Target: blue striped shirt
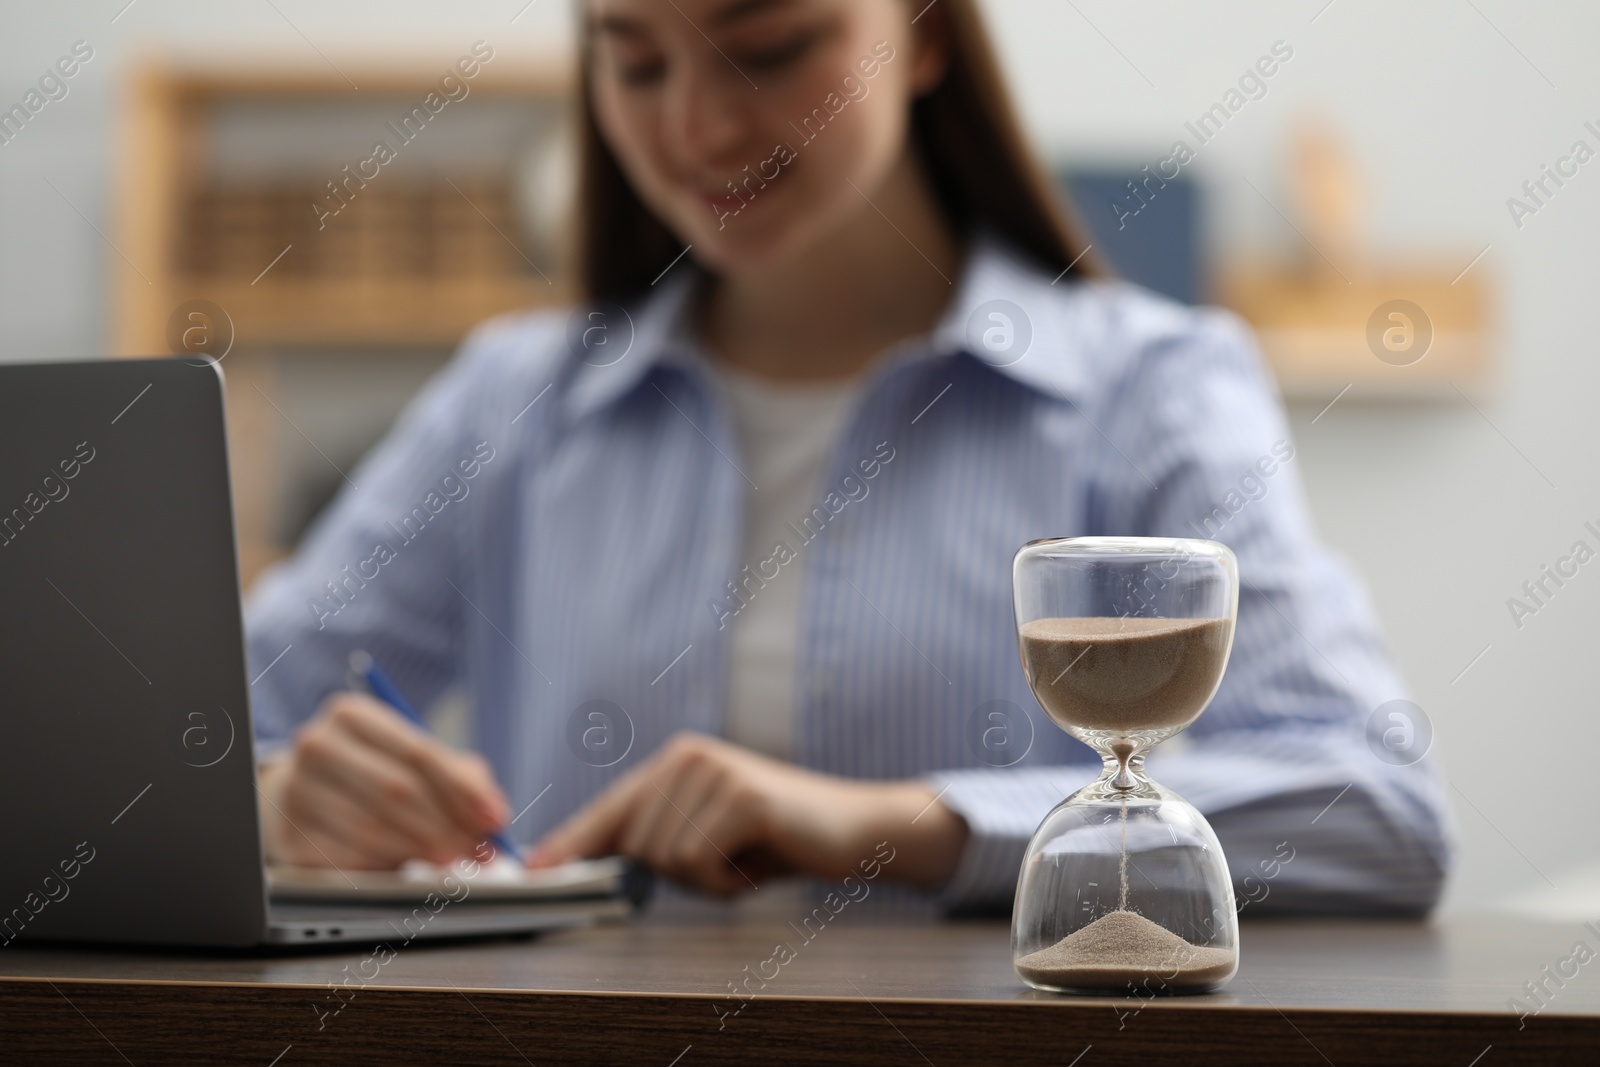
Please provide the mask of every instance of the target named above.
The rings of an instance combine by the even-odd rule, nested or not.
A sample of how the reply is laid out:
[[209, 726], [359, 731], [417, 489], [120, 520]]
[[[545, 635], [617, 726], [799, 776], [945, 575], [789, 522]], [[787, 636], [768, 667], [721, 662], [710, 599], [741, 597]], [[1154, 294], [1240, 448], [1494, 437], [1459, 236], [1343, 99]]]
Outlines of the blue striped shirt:
[[[1179, 306], [1119, 281], [1053, 281], [998, 241], [976, 240], [940, 325], [879, 359], [834, 451], [815, 510], [791, 523], [790, 552], [804, 556], [795, 706], [797, 763], [822, 772], [864, 778], [925, 777], [972, 831], [943, 901], [954, 909], [1008, 904], [1026, 842], [1048, 809], [1099, 773], [1098, 757], [1048, 722], [1031, 696], [1018, 662], [1009, 565], [1018, 546], [1036, 537], [1101, 534], [1215, 537], [1237, 552], [1243, 581], [1233, 658], [1213, 704], [1187, 733], [1151, 755], [1149, 771], [1206, 813], [1223, 843], [1242, 896], [1264, 910], [1418, 909], [1436, 901], [1449, 860], [1450, 828], [1432, 761], [1397, 767], [1375, 755], [1368, 715], [1404, 692], [1357, 580], [1313, 535], [1285, 420], [1247, 330], [1227, 313]], [[369, 648], [419, 705], [460, 684], [473, 696], [475, 737], [518, 810], [538, 798], [512, 832], [532, 841], [681, 729], [722, 733], [730, 617], [783, 562], [743, 544], [744, 493], [735, 432], [711, 382], [687, 314], [698, 276], [686, 267], [584, 340], [592, 320], [557, 312], [512, 316], [483, 326], [363, 462], [292, 558], [262, 577], [246, 613], [259, 751], [269, 753], [342, 682], [350, 649]], [[1010, 320], [1012, 334], [985, 342], [984, 331]]]

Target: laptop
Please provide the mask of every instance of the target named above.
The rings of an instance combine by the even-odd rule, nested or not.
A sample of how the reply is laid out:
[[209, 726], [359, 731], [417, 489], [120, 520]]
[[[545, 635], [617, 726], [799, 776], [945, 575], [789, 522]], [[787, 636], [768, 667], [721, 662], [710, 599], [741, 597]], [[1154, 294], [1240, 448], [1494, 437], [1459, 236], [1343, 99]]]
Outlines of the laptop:
[[530, 877], [518, 886], [476, 884], [472, 868], [412, 880], [369, 872], [322, 872], [328, 892], [318, 893], [316, 873], [278, 879], [286, 899], [271, 896], [262, 850], [220, 367], [208, 359], [182, 358], [0, 365], [0, 925], [0, 943], [67, 940], [234, 948], [523, 934], [626, 915], [647, 889], [635, 871], [615, 860]]

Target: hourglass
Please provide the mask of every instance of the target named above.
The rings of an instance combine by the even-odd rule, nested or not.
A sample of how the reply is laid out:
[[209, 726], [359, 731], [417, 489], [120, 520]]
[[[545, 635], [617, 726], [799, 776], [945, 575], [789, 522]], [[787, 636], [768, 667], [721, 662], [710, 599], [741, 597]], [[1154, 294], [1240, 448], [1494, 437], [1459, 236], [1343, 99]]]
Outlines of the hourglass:
[[1013, 571], [1015, 612], [1023, 667], [1034, 696], [1055, 724], [1098, 751], [1105, 765], [1100, 777], [1053, 808], [1035, 832], [1022, 862], [1013, 911], [1012, 950], [1016, 972], [1035, 988], [1059, 992], [1195, 992], [1213, 989], [1234, 977], [1238, 962], [1238, 932], [1231, 877], [1219, 843], [1209, 824], [1188, 802], [1150, 779], [1143, 769], [1147, 751], [1192, 724], [1209, 703], [1223, 676], [1231, 648], [1238, 598], [1237, 562], [1231, 550], [1216, 542], [1187, 539], [1084, 537], [1032, 541], [1016, 554]]

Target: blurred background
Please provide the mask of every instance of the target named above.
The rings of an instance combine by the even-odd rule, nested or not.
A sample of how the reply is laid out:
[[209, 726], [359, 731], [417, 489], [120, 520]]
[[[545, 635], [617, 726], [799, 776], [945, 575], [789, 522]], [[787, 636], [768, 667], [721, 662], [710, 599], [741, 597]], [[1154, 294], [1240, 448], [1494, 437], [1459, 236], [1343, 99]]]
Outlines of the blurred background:
[[[1591, 784], [1600, 738], [1591, 660], [1600, 617], [1600, 566], [1583, 568], [1538, 605], [1522, 590], [1581, 539], [1600, 549], [1600, 472], [1595, 460], [1595, 288], [1600, 279], [1600, 161], [1577, 163], [1575, 141], [1600, 152], [1600, 75], [1589, 54], [1600, 35], [1600, 7], [1571, 0], [1524, 6], [1511, 0], [1217, 0], [990, 0], [985, 4], [1027, 126], [1106, 254], [1125, 274], [1183, 300], [1228, 303], [1253, 322], [1288, 403], [1297, 457], [1323, 537], [1363, 571], [1414, 699], [1430, 718], [1460, 827], [1461, 858], [1444, 907], [1455, 912], [1518, 910], [1562, 918], [1600, 915], [1600, 796]], [[200, 350], [226, 356], [241, 546], [247, 578], [290, 548], [350, 467], [475, 322], [500, 311], [564, 300], [558, 232], [570, 194], [567, 115], [573, 6], [566, 0], [238, 0], [7, 4], [0, 39], [0, 360], [36, 360]], [[478, 40], [495, 50], [462, 98], [417, 118], [413, 110]], [[393, 160], [366, 165], [380, 136], [397, 149]], [[1510, 597], [1539, 609], [1514, 619]]]

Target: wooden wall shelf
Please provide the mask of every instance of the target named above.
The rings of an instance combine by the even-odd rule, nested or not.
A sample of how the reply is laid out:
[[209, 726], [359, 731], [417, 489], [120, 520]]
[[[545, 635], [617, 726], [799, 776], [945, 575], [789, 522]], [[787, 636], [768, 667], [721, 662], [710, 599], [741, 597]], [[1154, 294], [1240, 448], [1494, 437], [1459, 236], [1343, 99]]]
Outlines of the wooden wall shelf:
[[1489, 387], [1497, 355], [1493, 315], [1495, 288], [1489, 269], [1467, 250], [1452, 258], [1400, 259], [1374, 251], [1365, 235], [1371, 216], [1365, 181], [1341, 137], [1320, 118], [1302, 117], [1288, 146], [1288, 182], [1299, 258], [1292, 261], [1245, 260], [1221, 272], [1216, 296], [1252, 324], [1285, 397], [1321, 403], [1333, 397], [1460, 401], [1463, 396]]
[[[205, 301], [221, 309], [233, 331], [227, 353], [203, 346], [198, 351], [226, 356], [231, 458], [241, 567], [245, 581], [290, 549], [283, 522], [318, 471], [297, 471], [298, 446], [319, 432], [291, 419], [290, 358], [300, 351], [317, 357], [448, 354], [475, 325], [504, 312], [566, 303], [570, 292], [560, 267], [564, 200], [552, 176], [564, 173], [572, 70], [568, 60], [501, 50], [407, 141], [386, 128], [424, 100], [456, 62], [455, 51], [362, 65], [341, 58], [341, 70], [260, 56], [161, 60], [136, 68], [123, 91], [115, 203], [111, 352], [129, 357], [176, 353], [190, 302]], [[332, 217], [319, 218], [313, 204], [335, 205], [327, 187], [371, 157], [379, 139], [399, 149]], [[381, 426], [397, 391], [391, 385], [383, 401], [365, 393], [349, 398]], [[327, 425], [323, 442], [350, 438], [344, 427]], [[222, 323], [208, 322], [198, 336], [222, 337]]]
[[209, 279], [175, 280], [175, 290], [188, 299], [207, 299], [228, 311], [238, 336], [254, 346], [273, 348], [452, 348], [467, 332], [490, 317], [512, 310], [555, 305], [567, 290], [541, 281], [501, 278], [468, 278], [443, 281], [392, 280], [377, 284], [361, 279], [339, 281], [299, 280], [252, 287], [246, 282], [220, 282]]
[[[1302, 272], [1262, 265], [1223, 272], [1219, 287], [1218, 300], [1241, 314], [1253, 325], [1265, 356], [1286, 398], [1320, 402], [1347, 389], [1349, 397], [1406, 400], [1461, 399], [1457, 389], [1469, 394], [1482, 389], [1492, 376], [1494, 348], [1490, 310], [1492, 285], [1486, 273], [1450, 281], [1450, 266], [1424, 264], [1359, 274], [1347, 279], [1326, 271]], [[1419, 345], [1424, 328], [1432, 334], [1423, 353], [1390, 350], [1370, 335], [1375, 314], [1402, 299], [1422, 311], [1423, 318], [1390, 319], [1387, 314], [1377, 314], [1384, 327], [1417, 330], [1411, 342]]]
[[[254, 59], [245, 63], [147, 64], [130, 78], [121, 128], [115, 243], [134, 269], [117, 262], [111, 349], [123, 355], [167, 353], [169, 316], [187, 300], [208, 299], [229, 312], [241, 345], [380, 346], [399, 344], [451, 347], [476, 323], [498, 312], [559, 302], [566, 296], [555, 254], [560, 235], [529, 233], [514, 209], [516, 175], [469, 162], [454, 172], [435, 164], [417, 173], [404, 173], [410, 147], [320, 229], [313, 202], [332, 203], [324, 184], [361, 159], [386, 130], [363, 114], [324, 162], [290, 174], [242, 177], [219, 166], [217, 142], [230, 108], [282, 106], [319, 119], [345, 108], [373, 108], [391, 100], [395, 116], [435, 88], [449, 60], [344, 69], [360, 92], [335, 71]], [[462, 120], [454, 113], [511, 103], [561, 120], [569, 109], [570, 67], [565, 61], [505, 55], [483, 66], [466, 97], [435, 117], [441, 128]], [[416, 143], [438, 133], [424, 128]]]

